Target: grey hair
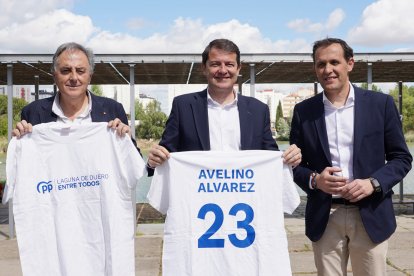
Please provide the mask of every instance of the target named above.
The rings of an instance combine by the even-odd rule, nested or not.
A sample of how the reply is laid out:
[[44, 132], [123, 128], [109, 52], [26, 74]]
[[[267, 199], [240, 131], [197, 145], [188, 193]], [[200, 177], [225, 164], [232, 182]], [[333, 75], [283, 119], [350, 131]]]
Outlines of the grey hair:
[[90, 48], [86, 48], [83, 46], [77, 43], [73, 42], [69, 42], [63, 44], [58, 47], [53, 57], [53, 61], [51, 69], [51, 73], [55, 73], [57, 66], [57, 60], [60, 55], [65, 51], [67, 50], [71, 51], [78, 50], [83, 52], [87, 57], [89, 63], [90, 71], [91, 76], [93, 74], [95, 65], [94, 60], [94, 56], [93, 52]]

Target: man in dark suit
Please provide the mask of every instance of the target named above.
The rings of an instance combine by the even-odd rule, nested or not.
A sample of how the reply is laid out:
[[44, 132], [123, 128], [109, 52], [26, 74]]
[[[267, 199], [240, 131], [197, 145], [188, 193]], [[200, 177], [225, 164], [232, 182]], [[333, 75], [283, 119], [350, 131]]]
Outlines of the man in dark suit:
[[386, 275], [386, 265], [387, 241], [396, 228], [396, 222], [392, 202], [392, 188], [410, 171], [412, 159], [404, 138], [398, 112], [391, 96], [361, 89], [352, 85], [349, 80], [349, 73], [354, 67], [353, 50], [342, 39], [328, 38], [315, 42], [313, 49], [314, 67], [318, 80], [325, 91], [296, 105], [293, 114], [290, 142], [296, 144], [301, 148], [303, 156], [301, 164], [294, 169], [294, 180], [307, 194], [306, 219], [306, 234], [312, 242], [318, 275], [347, 275], [347, 259], [351, 258], [353, 275]]
[[119, 135], [124, 135], [130, 131], [126, 114], [121, 104], [111, 99], [97, 96], [89, 92], [87, 88], [91, 80], [94, 68], [94, 57], [92, 51], [76, 43], [71, 42], [60, 45], [53, 56], [52, 72], [59, 91], [56, 96], [51, 97], [33, 102], [23, 108], [21, 115], [22, 121], [18, 123], [13, 131], [14, 136], [19, 137], [32, 130], [32, 125], [57, 121], [65, 123], [71, 123], [80, 124], [84, 122], [108, 122], [108, 127], [115, 129]]
[[[202, 91], [179, 96], [174, 99], [170, 116], [167, 121], [165, 130], [160, 143], [150, 150], [148, 158], [149, 176], [153, 173], [152, 169], [161, 164], [169, 157], [169, 152], [207, 150], [279, 150], [277, 145], [271, 134], [269, 110], [267, 106], [256, 99], [239, 95], [233, 89], [238, 77], [241, 66], [240, 61], [240, 52], [237, 46], [233, 42], [226, 39], [217, 39], [210, 42], [202, 54], [202, 67], [208, 82], [208, 88]], [[292, 144], [284, 153], [284, 161], [293, 166], [299, 164], [301, 157], [300, 149]]]

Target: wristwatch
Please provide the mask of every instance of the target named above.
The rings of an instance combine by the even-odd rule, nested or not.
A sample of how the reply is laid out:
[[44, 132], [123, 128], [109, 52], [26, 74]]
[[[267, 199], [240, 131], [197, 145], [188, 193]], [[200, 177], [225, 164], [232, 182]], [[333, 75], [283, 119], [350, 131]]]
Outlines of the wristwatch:
[[374, 192], [378, 193], [382, 191], [381, 185], [379, 184], [378, 180], [372, 177], [369, 178], [369, 179], [373, 188], [374, 188]]
[[312, 189], [317, 189], [317, 187], [316, 176], [319, 175], [315, 172], [312, 172], [311, 175], [311, 185]]

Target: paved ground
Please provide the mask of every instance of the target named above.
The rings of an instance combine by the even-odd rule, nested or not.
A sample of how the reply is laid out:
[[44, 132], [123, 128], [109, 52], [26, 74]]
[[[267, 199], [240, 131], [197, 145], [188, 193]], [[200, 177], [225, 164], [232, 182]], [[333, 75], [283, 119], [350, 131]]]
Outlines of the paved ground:
[[[397, 230], [390, 240], [389, 244], [388, 263], [387, 271], [389, 276], [406, 275], [414, 275], [414, 222], [413, 205], [402, 205], [395, 205], [397, 224]], [[137, 230], [136, 243], [136, 275], [145, 276], [156, 276], [161, 275], [161, 255], [162, 249], [163, 227], [163, 223], [141, 223], [142, 219], [139, 219]], [[285, 220], [285, 225], [288, 237], [290, 255], [292, 270], [294, 275], [316, 275], [316, 270], [313, 261], [313, 255], [310, 241], [304, 236], [304, 220], [303, 216], [304, 206], [304, 201], [292, 216], [287, 216]], [[0, 276], [16, 276], [21, 275], [20, 265], [16, 239], [8, 239], [8, 226], [5, 222], [4, 218], [8, 210], [0, 206]], [[137, 214], [144, 214], [143, 208], [147, 205], [137, 205]], [[349, 266], [349, 275], [353, 274]]]

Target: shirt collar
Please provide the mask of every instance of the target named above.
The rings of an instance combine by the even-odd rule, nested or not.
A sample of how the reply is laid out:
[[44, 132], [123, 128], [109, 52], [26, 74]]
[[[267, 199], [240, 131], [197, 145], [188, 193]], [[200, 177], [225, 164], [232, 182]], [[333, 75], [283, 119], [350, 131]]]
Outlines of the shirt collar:
[[[67, 118], [64, 114], [64, 113], [60, 105], [60, 92], [58, 92], [55, 97], [52, 107], [52, 112], [56, 114], [58, 117], [63, 118]], [[87, 89], [88, 102], [88, 106], [83, 110], [81, 114], [79, 114], [78, 118], [88, 117], [92, 109], [92, 98], [90, 93]]]
[[[347, 107], [353, 105], [355, 100], [355, 94], [353, 85], [349, 82], [349, 84], [350, 90], [345, 104], [344, 107]], [[324, 90], [323, 93], [323, 102], [325, 106], [333, 106], [332, 104], [326, 96]]]
[[224, 105], [219, 104], [217, 101], [215, 101], [210, 95], [208, 87], [207, 90], [207, 101], [209, 106], [214, 106], [226, 108], [224, 107], [231, 107], [237, 105], [238, 99], [238, 93], [236, 93], [233, 89], [233, 93], [235, 97], [233, 101]]

